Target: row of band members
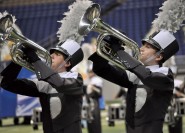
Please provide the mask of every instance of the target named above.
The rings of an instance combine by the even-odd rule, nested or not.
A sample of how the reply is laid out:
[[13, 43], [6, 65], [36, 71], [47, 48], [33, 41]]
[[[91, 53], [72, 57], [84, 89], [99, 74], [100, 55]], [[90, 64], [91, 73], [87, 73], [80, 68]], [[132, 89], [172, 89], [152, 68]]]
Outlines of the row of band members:
[[[175, 37], [170, 32], [163, 30], [151, 35], [147, 38], [142, 40], [142, 45], [140, 49], [140, 57], [139, 61], [134, 58], [129, 54], [125, 50], [121, 45], [121, 42], [113, 36], [104, 39], [104, 42], [110, 44], [115, 44], [110, 46], [114, 53], [116, 53], [122, 64], [128, 70], [121, 70], [110, 63], [101, 57], [95, 52], [87, 58], [92, 62], [92, 70], [99, 76], [111, 82], [128, 89], [126, 100], [126, 129], [128, 133], [162, 133], [164, 118], [168, 107], [173, 96], [174, 82], [173, 74], [170, 68], [161, 65], [178, 51], [179, 47]], [[34, 68], [37, 79], [16, 79], [22, 67], [12, 62], [1, 72], [2, 79], [1, 83], [1, 87], [14, 93], [35, 97], [39, 97], [42, 108], [43, 127], [44, 133], [81, 133], [81, 119], [82, 97], [84, 94], [84, 85], [82, 75], [75, 71], [69, 71], [83, 59], [83, 52], [78, 43], [69, 39], [56, 47], [50, 49], [50, 52], [52, 60], [52, 64], [50, 68], [45, 64], [31, 48], [21, 48], [25, 55], [25, 59], [34, 66]]]

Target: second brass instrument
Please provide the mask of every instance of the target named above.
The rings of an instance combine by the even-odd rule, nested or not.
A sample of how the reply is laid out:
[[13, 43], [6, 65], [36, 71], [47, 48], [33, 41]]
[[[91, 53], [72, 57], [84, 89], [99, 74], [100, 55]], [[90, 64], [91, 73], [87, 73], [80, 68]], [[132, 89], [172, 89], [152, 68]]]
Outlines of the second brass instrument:
[[2, 45], [7, 45], [8, 41], [13, 42], [13, 44], [11, 48], [10, 49], [10, 54], [12, 58], [12, 62], [13, 61], [21, 66], [22, 66], [28, 69], [29, 70], [34, 71], [34, 69], [33, 65], [28, 62], [27, 61], [23, 59], [24, 55], [21, 49], [21, 47], [28, 47], [34, 49], [36, 53], [42, 61], [43, 60], [46, 64], [46, 65], [50, 66], [51, 64], [51, 58], [49, 52], [45, 49], [34, 42], [28, 39], [21, 34], [16, 31], [13, 26], [14, 22], [13, 23], [13, 18], [11, 15], [7, 14], [7, 15], [1, 18], [0, 21], [0, 43], [4, 44]]
[[[116, 55], [103, 39], [108, 36], [113, 36], [120, 40], [124, 46], [125, 46], [132, 50], [132, 56], [138, 60], [139, 52], [140, 54], [138, 44], [117, 30], [105, 23], [99, 18], [100, 14], [100, 9], [101, 11], [99, 4], [94, 3], [86, 10], [84, 14], [81, 18], [79, 25], [79, 29], [78, 31], [80, 35], [86, 35], [91, 31], [99, 32], [100, 34], [97, 39], [97, 54], [98, 54], [105, 59], [109, 61], [118, 67], [122, 69], [126, 69], [126, 67], [124, 66]], [[113, 45], [115, 44], [110, 44]]]

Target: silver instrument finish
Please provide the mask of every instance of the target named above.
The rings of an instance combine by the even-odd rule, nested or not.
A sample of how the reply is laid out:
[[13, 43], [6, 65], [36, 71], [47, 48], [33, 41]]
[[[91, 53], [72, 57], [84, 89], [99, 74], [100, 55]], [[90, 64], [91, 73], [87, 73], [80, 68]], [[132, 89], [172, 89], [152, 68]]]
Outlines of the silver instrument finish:
[[51, 58], [49, 52], [45, 49], [36, 43], [30, 40], [16, 31], [13, 27], [13, 20], [12, 16], [8, 14], [0, 19], [0, 43], [2, 43], [6, 45], [8, 42], [9, 41], [13, 42], [13, 44], [11, 48], [10, 49], [10, 54], [12, 58], [12, 62], [13, 61], [19, 65], [24, 67], [28, 69], [29, 70], [34, 71], [34, 69], [33, 65], [28, 62], [23, 58], [24, 56], [23, 52], [21, 49], [21, 47], [28, 47], [34, 49], [37, 55], [38, 55], [40, 59], [46, 63], [46, 65], [51, 66]]
[[121, 33], [121, 32], [117, 30], [105, 23], [99, 18], [100, 14], [100, 9], [101, 11], [99, 4], [94, 3], [89, 7], [81, 18], [78, 31], [80, 35], [87, 35], [90, 31], [94, 31], [100, 33], [100, 34], [97, 39], [97, 54], [109, 61], [117, 66], [122, 69], [126, 69], [126, 67], [121, 62], [118, 57], [107, 44], [103, 39], [108, 36], [113, 36], [120, 40], [124, 46], [125, 46], [132, 50], [132, 56], [137, 59], [139, 59], [138, 58], [140, 51], [137, 43], [132, 40], [125, 35]]

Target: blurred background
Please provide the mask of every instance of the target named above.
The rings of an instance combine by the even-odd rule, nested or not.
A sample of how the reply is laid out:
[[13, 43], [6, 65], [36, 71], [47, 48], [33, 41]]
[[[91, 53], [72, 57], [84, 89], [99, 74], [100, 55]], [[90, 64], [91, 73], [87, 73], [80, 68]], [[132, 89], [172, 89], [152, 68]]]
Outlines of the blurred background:
[[[17, 29], [27, 38], [37, 43], [41, 46], [48, 50], [52, 47], [56, 46], [58, 42], [57, 34], [56, 33], [62, 24], [57, 21], [62, 20], [64, 16], [64, 12], [68, 11], [68, 6], [74, 2], [74, 0], [0, 0], [0, 12], [6, 11], [16, 17], [16, 21]], [[101, 18], [104, 22], [117, 29], [124, 32], [130, 38], [136, 42], [141, 46], [141, 40], [151, 31], [152, 21], [157, 17], [156, 15], [165, 0], [91, 0], [95, 3], [99, 3], [101, 7]], [[1, 124], [2, 125], [4, 118], [10, 118], [26, 116], [32, 116], [32, 109], [40, 106], [38, 101], [34, 98], [19, 96], [6, 91], [0, 88], [0, 119], [2, 119]], [[178, 53], [174, 57], [172, 65], [175, 66], [176, 78], [184, 81], [185, 67], [185, 24], [181, 28], [175, 35], [180, 46]], [[120, 87], [109, 82], [104, 80], [103, 83], [103, 101], [102, 110], [106, 110], [106, 104], [111, 103], [116, 101], [114, 97], [119, 91]], [[5, 67], [10, 59], [10, 56], [6, 52], [6, 48], [4, 45], [0, 45], [0, 62], [2, 67]], [[85, 39], [81, 44], [90, 44], [95, 43], [93, 39], [94, 39], [99, 35], [92, 31]], [[27, 70], [28, 69], [23, 69], [19, 77], [25, 77], [32, 78], [33, 73]], [[20, 121], [18, 119], [14, 119], [14, 124], [16, 124]], [[0, 131], [4, 131], [6, 129], [0, 126]], [[118, 132], [122, 132], [122, 129], [118, 131]]]

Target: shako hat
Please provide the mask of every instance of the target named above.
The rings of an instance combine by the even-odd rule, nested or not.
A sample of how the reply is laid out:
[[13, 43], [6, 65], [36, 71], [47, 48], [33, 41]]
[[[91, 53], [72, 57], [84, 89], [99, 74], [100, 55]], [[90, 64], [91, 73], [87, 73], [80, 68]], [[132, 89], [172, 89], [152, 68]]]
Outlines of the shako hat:
[[161, 30], [158, 32], [156, 32], [149, 36], [149, 37], [142, 40], [142, 44], [144, 44], [146, 42], [152, 45], [157, 48], [157, 49], [163, 53], [163, 57], [162, 61], [163, 63], [176, 53], [179, 49], [179, 46], [177, 41], [174, 35], [170, 32], [166, 30]]
[[71, 68], [72, 68], [76, 65], [83, 60], [84, 55], [82, 50], [80, 46], [76, 41], [69, 39], [68, 38], [65, 42], [58, 44], [55, 48], [51, 48], [50, 50], [50, 54], [51, 54], [55, 51], [58, 51], [66, 55], [71, 64]]

